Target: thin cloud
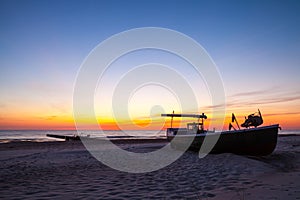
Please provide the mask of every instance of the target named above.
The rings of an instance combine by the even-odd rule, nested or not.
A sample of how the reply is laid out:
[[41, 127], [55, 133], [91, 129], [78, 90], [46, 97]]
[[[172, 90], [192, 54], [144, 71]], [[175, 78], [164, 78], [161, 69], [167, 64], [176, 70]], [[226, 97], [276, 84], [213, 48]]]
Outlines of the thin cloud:
[[240, 97], [244, 97], [260, 95], [273, 95], [281, 91], [282, 91], [284, 90], [280, 87], [271, 87], [269, 88], [263, 89], [252, 91], [250, 91], [238, 93], [228, 96], [230, 98]]
[[296, 101], [300, 100], [300, 92], [287, 93], [285, 89], [278, 87], [274, 88], [272, 88], [254, 91], [239, 93], [229, 96], [228, 95], [229, 100], [228, 101], [227, 106], [230, 106], [239, 107], [239, 105], [243, 106], [267, 104], [279, 103], [283, 103], [292, 101]]
[[242, 97], [247, 96], [260, 95], [264, 94], [265, 96], [265, 94], [270, 92], [270, 90], [268, 89], [264, 89], [266, 90], [262, 90], [247, 92], [238, 93], [228, 96], [229, 97], [234, 97], [232, 98], [237, 97]]
[[49, 116], [43, 117], [38, 117], [38, 119], [48, 120], [52, 120], [58, 117], [57, 115], [53, 115]]
[[259, 105], [264, 104], [283, 103], [287, 102], [300, 100], [300, 95], [296, 96], [292, 96], [280, 97], [269, 98], [269, 97], [265, 99], [261, 99], [250, 102], [243, 102], [244, 107], [246, 105], [251, 105], [255, 104]]
[[226, 103], [225, 105], [223, 104], [212, 105], [206, 106], [203, 107], [204, 111], [206, 109], [217, 109], [224, 108], [225, 107], [235, 105], [232, 103]]
[[283, 112], [278, 112], [278, 113], [264, 114], [262, 115], [265, 116], [269, 116], [267, 117], [272, 116], [277, 116], [282, 115], [280, 116], [293, 115], [300, 115], [300, 112], [285, 112], [281, 113]]

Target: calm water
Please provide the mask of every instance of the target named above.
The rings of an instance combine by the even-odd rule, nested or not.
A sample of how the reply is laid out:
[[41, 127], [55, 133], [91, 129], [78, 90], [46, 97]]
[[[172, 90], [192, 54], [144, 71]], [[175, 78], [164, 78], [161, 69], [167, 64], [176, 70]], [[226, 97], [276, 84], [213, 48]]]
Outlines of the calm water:
[[2, 143], [14, 141], [36, 141], [40, 142], [49, 141], [64, 141], [60, 139], [51, 138], [46, 136], [47, 134], [64, 135], [73, 136], [79, 134], [81, 136], [89, 136], [95, 138], [99, 138], [109, 136], [109, 137], [118, 138], [126, 138], [127, 136], [134, 137], [143, 138], [164, 137], [165, 135], [165, 131], [106, 131], [102, 132], [98, 131], [80, 131], [77, 133], [76, 129], [72, 131], [58, 130], [46, 130], [48, 131], [40, 130], [13, 130], [15, 131], [9, 130], [0, 130], [0, 143]]

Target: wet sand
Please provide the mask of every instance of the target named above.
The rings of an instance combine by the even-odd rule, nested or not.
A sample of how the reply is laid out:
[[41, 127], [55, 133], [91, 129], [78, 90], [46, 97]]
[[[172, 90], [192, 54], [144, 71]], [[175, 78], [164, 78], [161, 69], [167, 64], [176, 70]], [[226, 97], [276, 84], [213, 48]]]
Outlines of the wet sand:
[[[179, 159], [170, 165], [157, 171], [141, 174], [134, 174], [117, 171], [106, 166], [95, 159], [85, 148], [80, 141], [35, 143], [31, 142], [16, 142], [4, 144], [0, 144], [0, 198], [5, 199], [300, 199], [300, 136], [290, 136], [288, 137], [279, 137], [277, 146], [272, 155], [260, 157], [241, 156], [227, 153], [214, 155], [209, 155], [202, 159], [198, 159], [198, 154], [193, 152], [187, 152]], [[119, 143], [124, 149], [140, 152], [152, 151], [165, 145], [165, 141], [146, 142], [142, 145], [124, 141]]]

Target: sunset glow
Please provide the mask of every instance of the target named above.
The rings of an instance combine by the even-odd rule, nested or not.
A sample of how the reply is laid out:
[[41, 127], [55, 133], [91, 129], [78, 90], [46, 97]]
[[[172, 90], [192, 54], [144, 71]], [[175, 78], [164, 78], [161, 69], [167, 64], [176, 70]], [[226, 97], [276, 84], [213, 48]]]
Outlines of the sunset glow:
[[[2, 29], [0, 35], [0, 64], [1, 68], [0, 79], [0, 130], [76, 130], [72, 104], [74, 85], [80, 66], [92, 50], [101, 42], [113, 35], [126, 30], [139, 27], [162, 27], [182, 32], [202, 45], [216, 64], [223, 81], [226, 98], [226, 117], [224, 124], [217, 122], [227, 130], [231, 117], [231, 113], [235, 113], [240, 124], [244, 121], [244, 117], [261, 109], [265, 125], [278, 124], [285, 130], [300, 129], [300, 78], [300, 59], [299, 55], [300, 49], [300, 19], [297, 7], [280, 1], [272, 2], [235, 2], [233, 6], [220, 6], [212, 2], [193, 1], [193, 4], [182, 1], [170, 2], [135, 1], [116, 8], [111, 1], [97, 1], [94, 5], [81, 2], [70, 8], [69, 1], [58, 5], [48, 1], [34, 2], [23, 2], [7, 1], [1, 3], [0, 22]], [[212, 115], [212, 109], [218, 105], [212, 105], [210, 93], [206, 87], [205, 77], [197, 76], [190, 63], [167, 52], [147, 50], [126, 55], [115, 61], [103, 76], [96, 89], [94, 99], [95, 115], [84, 118], [85, 129], [121, 130], [153, 130], [164, 129], [170, 126], [170, 118], [159, 117], [163, 113], [189, 113], [198, 114], [203, 112], [208, 115], [206, 126], [213, 129], [210, 125]], [[196, 97], [198, 106], [183, 110], [177, 97], [169, 90], [158, 85], [146, 85], [133, 91], [127, 103], [128, 117], [124, 118], [123, 114], [115, 113], [112, 107], [112, 100], [114, 96], [114, 90], [131, 66], [138, 66], [146, 63], [158, 63], [171, 67], [188, 81]], [[173, 125], [178, 127], [182, 119], [174, 119]], [[97, 120], [98, 124], [91, 123], [93, 117]]]

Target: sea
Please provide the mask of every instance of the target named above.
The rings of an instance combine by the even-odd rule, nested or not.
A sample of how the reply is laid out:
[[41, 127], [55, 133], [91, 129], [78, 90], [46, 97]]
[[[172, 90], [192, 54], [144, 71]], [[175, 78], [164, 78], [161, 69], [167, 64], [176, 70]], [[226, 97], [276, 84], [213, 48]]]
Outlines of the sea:
[[128, 139], [128, 138], [132, 139], [137, 138], [137, 139], [164, 138], [165, 136], [165, 130], [156, 131], [158, 130], [145, 130], [141, 131], [133, 130], [128, 130], [124, 131], [118, 130], [100, 131], [90, 130], [83, 131], [71, 130], [0, 130], [0, 143], [5, 143], [21, 141], [43, 142], [54, 141], [65, 141], [62, 139], [57, 139], [52, 137], [48, 137], [47, 134], [57, 135], [70, 136], [87, 136], [91, 138], [103, 138], [107, 137], [111, 139]]
[[[86, 131], [68, 130], [0, 130], [0, 143], [6, 143], [18, 141], [46, 142], [49, 141], [63, 141], [65, 140], [48, 137], [47, 138], [47, 134], [61, 135], [68, 136], [77, 136], [75, 135], [83, 136], [87, 136], [93, 138], [102, 138], [106, 137], [114, 139], [120, 139], [137, 138], [141, 139], [158, 138], [165, 138], [165, 130], [159, 130], [161, 131], [153, 130], [145, 130], [141, 131], [133, 130], [119, 131], [121, 130], [98, 131], [90, 130]], [[280, 130], [278, 135], [300, 135], [300, 130]]]

